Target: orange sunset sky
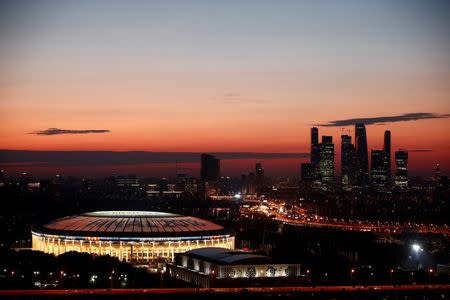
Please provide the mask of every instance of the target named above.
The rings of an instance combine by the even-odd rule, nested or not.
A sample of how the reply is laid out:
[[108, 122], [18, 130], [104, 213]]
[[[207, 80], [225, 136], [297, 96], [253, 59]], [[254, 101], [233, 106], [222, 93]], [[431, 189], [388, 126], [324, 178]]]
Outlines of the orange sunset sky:
[[[431, 174], [437, 162], [445, 173], [450, 171], [450, 63], [449, 4], [445, 1], [406, 1], [343, 1], [339, 3], [324, 1], [176, 1], [170, 4], [165, 1], [82, 1], [70, 4], [62, 1], [10, 2], [3, 4], [0, 38], [0, 148], [16, 150], [72, 150], [230, 152], [309, 152], [309, 130], [312, 125], [328, 124], [337, 120], [399, 116], [414, 113], [429, 113], [428, 117], [407, 121], [394, 120], [388, 123], [367, 125], [369, 149], [382, 148], [384, 129], [392, 130], [392, 149], [410, 149], [410, 169], [417, 174]], [[319, 126], [319, 133], [333, 136], [339, 157], [341, 133], [355, 135], [353, 126]], [[41, 135], [35, 133], [49, 128], [72, 130], [109, 130], [103, 133]]]

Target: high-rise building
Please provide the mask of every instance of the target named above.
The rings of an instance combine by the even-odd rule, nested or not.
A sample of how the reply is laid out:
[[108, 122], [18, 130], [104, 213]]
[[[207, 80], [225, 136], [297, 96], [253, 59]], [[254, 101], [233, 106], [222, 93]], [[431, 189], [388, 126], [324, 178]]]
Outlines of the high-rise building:
[[250, 172], [247, 177], [247, 193], [251, 195], [255, 194], [256, 192], [256, 180], [255, 173], [251, 172]]
[[261, 190], [264, 186], [264, 168], [263, 168], [261, 163], [256, 163], [255, 167], [256, 181], [256, 191], [258, 192], [262, 191]]
[[347, 135], [341, 135], [341, 183], [344, 190], [350, 190], [354, 183], [355, 179], [355, 148], [351, 141], [351, 136]]
[[201, 180], [206, 181], [218, 181], [220, 178], [220, 159], [218, 159], [214, 156], [209, 154], [202, 153], [204, 154], [201, 154]]
[[312, 127], [311, 130], [311, 154], [317, 154], [317, 156], [311, 156], [311, 161], [314, 162], [318, 162], [319, 158], [318, 153], [315, 153], [315, 150], [313, 146], [318, 146], [319, 144], [319, 137], [318, 128], [316, 127]]
[[407, 170], [408, 160], [408, 152], [404, 150], [400, 150], [395, 152], [396, 169], [395, 180], [394, 184], [397, 189], [406, 189], [408, 186], [408, 174]]
[[319, 167], [322, 186], [325, 189], [330, 189], [334, 182], [334, 145], [332, 141], [332, 136], [322, 136], [322, 142], [320, 145], [320, 162]]
[[383, 148], [385, 155], [385, 170], [387, 178], [387, 183], [389, 188], [392, 184], [391, 165], [391, 131], [387, 129], [384, 133], [384, 148]]
[[371, 173], [372, 187], [376, 190], [382, 192], [387, 191], [388, 187], [388, 178], [386, 170], [386, 155], [384, 150], [371, 150]]
[[206, 198], [207, 196], [214, 195], [218, 195], [219, 191], [220, 169], [220, 159], [218, 159], [213, 155], [202, 153], [201, 158], [201, 189], [202, 197]]
[[247, 193], [247, 176], [244, 172], [242, 175], [241, 173], [241, 193], [242, 195], [246, 195]]
[[311, 130], [311, 144], [310, 161], [312, 165], [313, 171], [314, 180], [316, 181], [320, 181], [320, 152], [319, 135], [318, 128], [316, 127], [312, 127]]
[[122, 192], [137, 192], [141, 190], [141, 185], [139, 179], [133, 174], [128, 174], [130, 175], [118, 176], [116, 179], [116, 184], [118, 189]]
[[369, 170], [368, 151], [366, 130], [365, 125], [361, 123], [357, 123], [355, 126], [355, 143], [356, 161], [356, 165], [357, 185], [361, 187], [367, 187], [369, 183]]

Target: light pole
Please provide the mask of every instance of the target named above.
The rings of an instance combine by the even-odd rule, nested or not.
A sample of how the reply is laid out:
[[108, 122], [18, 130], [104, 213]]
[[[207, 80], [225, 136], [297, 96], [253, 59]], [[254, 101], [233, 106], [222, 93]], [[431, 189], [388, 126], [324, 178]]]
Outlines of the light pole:
[[111, 287], [112, 289], [113, 287], [113, 282], [114, 278], [113, 277], [115, 272], [114, 269], [111, 273], [110, 278], [109, 276]]
[[311, 283], [310, 271], [308, 268], [306, 271], [307, 280], [310, 285]]
[[424, 251], [423, 247], [419, 244], [417, 243], [415, 243], [411, 245], [412, 251], [413, 251], [415, 255], [416, 265], [416, 269], [419, 270], [419, 254]]
[[353, 279], [355, 271], [355, 270], [353, 267], [350, 271], [350, 282], [351, 280], [350, 284], [353, 285]]

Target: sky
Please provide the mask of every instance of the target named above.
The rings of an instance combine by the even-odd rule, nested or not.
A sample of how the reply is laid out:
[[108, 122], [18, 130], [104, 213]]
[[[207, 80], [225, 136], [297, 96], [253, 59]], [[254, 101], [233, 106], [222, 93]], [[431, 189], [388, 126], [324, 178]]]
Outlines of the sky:
[[[319, 125], [320, 134], [334, 136], [338, 161], [340, 134], [354, 134], [353, 119], [364, 119], [367, 124], [369, 149], [382, 148], [383, 130], [391, 129], [393, 149], [403, 148], [411, 151], [410, 171], [420, 174], [430, 174], [438, 161], [443, 171], [450, 171], [450, 33], [450, 2], [442, 0], [318, 1], [188, 1], [0, 1], [0, 149], [25, 150], [72, 150], [198, 152], [263, 152], [304, 153], [309, 151], [309, 131], [311, 126]], [[288, 167], [280, 161], [280, 168], [297, 173], [298, 165]]]

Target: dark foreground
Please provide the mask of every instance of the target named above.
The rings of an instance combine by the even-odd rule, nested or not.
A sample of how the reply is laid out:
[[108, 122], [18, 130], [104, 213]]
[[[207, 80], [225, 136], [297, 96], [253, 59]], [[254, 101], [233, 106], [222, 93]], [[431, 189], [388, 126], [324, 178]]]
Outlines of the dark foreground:
[[315, 299], [449, 299], [450, 291], [450, 285], [412, 285], [394, 286], [380, 285], [378, 286], [328, 286], [306, 287], [263, 287], [241, 288], [166, 288], [144, 289], [69, 289], [47, 290], [0, 290], [0, 298], [5, 299], [40, 299], [59, 298], [63, 297], [73, 299], [169, 299], [230, 299], [231, 296], [235, 299], [268, 299], [276, 297], [290, 298]]

